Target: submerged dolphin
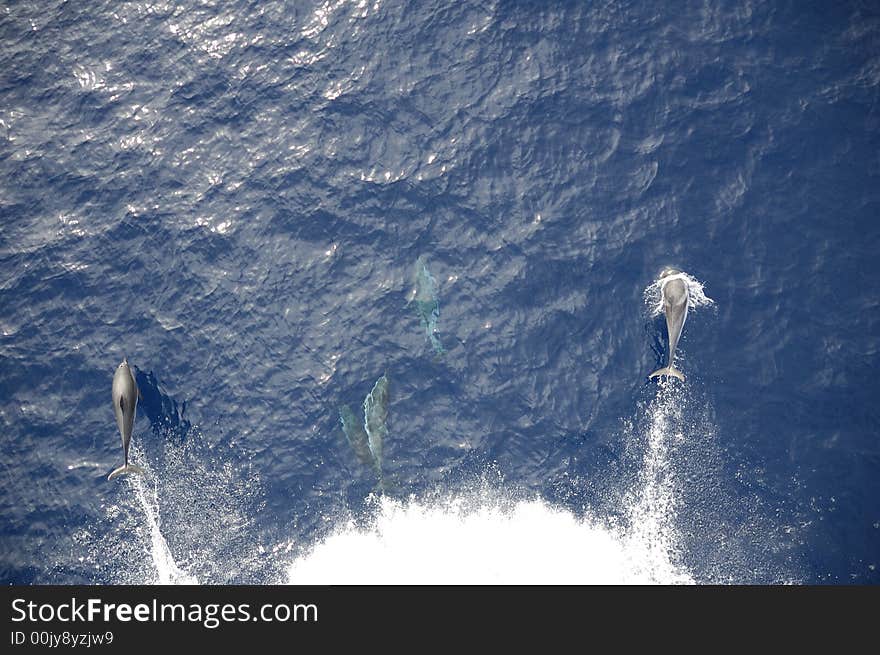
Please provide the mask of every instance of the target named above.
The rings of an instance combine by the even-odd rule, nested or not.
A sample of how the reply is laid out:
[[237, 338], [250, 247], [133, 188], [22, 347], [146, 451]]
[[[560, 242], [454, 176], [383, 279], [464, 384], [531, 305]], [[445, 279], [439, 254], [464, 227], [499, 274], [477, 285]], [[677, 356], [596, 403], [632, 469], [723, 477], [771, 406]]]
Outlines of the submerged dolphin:
[[140, 393], [126, 358], [121, 363], [117, 368], [112, 383], [112, 399], [118, 428], [121, 436], [124, 453], [124, 464], [109, 474], [108, 480], [127, 473], [137, 473], [143, 475], [144, 471], [139, 467], [128, 463], [128, 454], [138, 400]]
[[660, 289], [662, 306], [666, 319], [669, 346], [667, 366], [650, 374], [649, 378], [661, 376], [673, 376], [683, 381], [686, 377], [672, 365], [674, 356], [687, 316], [689, 303], [689, 291], [687, 282], [683, 278], [683, 274], [675, 268], [666, 268], [661, 273], [660, 277], [661, 285]]
[[384, 488], [381, 469], [382, 465], [382, 451], [383, 443], [388, 434], [387, 427], [388, 405], [388, 380], [387, 373], [378, 379], [372, 390], [366, 397], [364, 401], [364, 427], [368, 437], [368, 445], [380, 477], [380, 486]]
[[417, 312], [420, 318], [421, 324], [425, 331], [426, 337], [431, 343], [436, 354], [443, 355], [445, 351], [436, 334], [439, 315], [439, 305], [436, 280], [428, 270], [425, 255], [420, 255], [416, 262], [414, 286], [409, 302], [415, 301]]
[[358, 419], [348, 405], [343, 405], [339, 411], [340, 421], [346, 438], [356, 454], [359, 460], [366, 466], [372, 469], [377, 469], [377, 465], [374, 459], [369, 446], [369, 438], [365, 429], [363, 422]]

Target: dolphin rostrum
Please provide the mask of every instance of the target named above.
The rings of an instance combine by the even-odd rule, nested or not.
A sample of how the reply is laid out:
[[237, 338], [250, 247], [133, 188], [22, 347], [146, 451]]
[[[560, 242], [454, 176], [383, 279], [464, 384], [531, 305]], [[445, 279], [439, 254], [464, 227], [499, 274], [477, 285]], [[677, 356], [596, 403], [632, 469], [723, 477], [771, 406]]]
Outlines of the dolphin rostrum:
[[108, 475], [108, 480], [127, 473], [137, 473], [143, 475], [144, 471], [139, 467], [128, 463], [129, 449], [138, 400], [140, 393], [126, 358], [121, 363], [117, 368], [112, 383], [112, 398], [117, 424], [122, 440], [124, 455], [124, 464], [113, 471]]
[[649, 378], [661, 376], [673, 376], [683, 381], [686, 377], [674, 367], [673, 358], [687, 317], [689, 302], [689, 290], [687, 282], [680, 270], [672, 268], [666, 268], [660, 274], [660, 287], [662, 307], [666, 318], [668, 337], [668, 365], [650, 374]]

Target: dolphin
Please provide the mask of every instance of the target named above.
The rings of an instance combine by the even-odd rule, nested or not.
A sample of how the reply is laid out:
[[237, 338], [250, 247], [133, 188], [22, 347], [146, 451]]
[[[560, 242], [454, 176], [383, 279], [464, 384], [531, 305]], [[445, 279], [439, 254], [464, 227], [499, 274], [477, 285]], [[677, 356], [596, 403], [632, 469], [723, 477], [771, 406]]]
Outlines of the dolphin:
[[388, 405], [388, 380], [387, 373], [378, 379], [370, 393], [366, 397], [364, 401], [364, 428], [368, 437], [368, 446], [376, 465], [380, 479], [380, 488], [384, 489], [384, 482], [381, 471], [382, 463], [382, 451], [383, 443], [388, 433], [387, 427]]
[[124, 464], [113, 471], [108, 475], [108, 480], [127, 473], [137, 473], [143, 475], [144, 471], [140, 467], [128, 463], [128, 455], [138, 399], [141, 395], [126, 357], [117, 368], [112, 383], [112, 398], [117, 424], [122, 440], [124, 455]]
[[348, 405], [343, 405], [339, 410], [340, 421], [346, 438], [362, 464], [372, 469], [377, 469], [377, 465], [370, 450], [369, 443], [369, 438], [365, 430], [363, 422], [360, 422]]
[[672, 376], [684, 381], [685, 376], [673, 366], [674, 355], [687, 317], [689, 302], [689, 291], [687, 283], [683, 278], [682, 272], [674, 268], [666, 268], [661, 272], [660, 279], [661, 301], [666, 320], [669, 346], [667, 366], [657, 370], [650, 374], [649, 378], [664, 376]]
[[414, 284], [407, 303], [415, 301], [416, 310], [426, 335], [437, 355], [444, 355], [445, 351], [436, 334], [440, 312], [436, 280], [431, 274], [427, 267], [427, 255], [420, 255], [417, 260], [414, 275]]

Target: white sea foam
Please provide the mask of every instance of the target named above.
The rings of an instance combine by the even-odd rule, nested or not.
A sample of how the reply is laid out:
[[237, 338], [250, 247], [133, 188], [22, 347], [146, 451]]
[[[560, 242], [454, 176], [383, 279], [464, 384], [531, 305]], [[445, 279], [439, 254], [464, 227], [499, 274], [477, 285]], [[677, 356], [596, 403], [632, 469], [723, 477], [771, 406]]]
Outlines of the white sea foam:
[[197, 578], [183, 570], [178, 566], [161, 531], [158, 491], [156, 485], [138, 475], [130, 475], [127, 479], [134, 491], [144, 513], [144, 517], [150, 532], [150, 553], [156, 572], [159, 584], [167, 585], [184, 584], [198, 584]]
[[512, 499], [502, 489], [486, 484], [474, 491], [426, 499], [395, 500], [384, 496], [376, 500], [376, 513], [366, 527], [347, 519], [287, 569], [290, 584], [683, 584], [694, 583], [693, 577], [679, 562], [675, 525], [675, 478], [669, 467], [667, 441], [680, 438], [671, 427], [670, 414], [676, 411], [667, 387], [660, 387], [656, 401], [649, 405], [644, 457], [640, 475], [631, 493], [625, 495], [625, 520], [616, 524], [592, 515], [578, 516], [568, 509], [558, 508], [539, 498]]
[[678, 396], [682, 391], [676, 383], [668, 380], [659, 384], [654, 399], [646, 406], [643, 426], [645, 451], [638, 484], [625, 502], [628, 521], [627, 545], [634, 555], [633, 560], [636, 565], [644, 568], [659, 582], [687, 583], [694, 581], [676, 563], [680, 551], [675, 520], [679, 512], [675, 471], [670, 458], [670, 447], [683, 440], [681, 406]]
[[628, 533], [590, 518], [578, 518], [569, 511], [556, 508], [539, 499], [518, 501], [510, 508], [492, 498], [491, 491], [484, 497], [458, 497], [436, 502], [381, 500], [380, 511], [372, 526], [362, 529], [351, 523], [344, 525], [289, 567], [289, 582], [295, 584], [632, 584], [692, 582], [691, 577], [668, 560], [655, 561], [659, 552], [638, 533]]

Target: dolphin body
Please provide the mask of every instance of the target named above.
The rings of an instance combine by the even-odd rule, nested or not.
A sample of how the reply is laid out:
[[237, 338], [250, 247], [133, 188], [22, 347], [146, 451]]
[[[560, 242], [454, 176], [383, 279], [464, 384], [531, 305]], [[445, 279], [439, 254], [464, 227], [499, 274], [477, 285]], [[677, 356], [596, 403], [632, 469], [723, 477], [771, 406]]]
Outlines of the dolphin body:
[[376, 465], [380, 480], [380, 488], [384, 491], [384, 480], [382, 476], [382, 447], [388, 433], [387, 427], [388, 405], [389, 395], [387, 373], [378, 379], [370, 393], [366, 397], [364, 401], [364, 428], [368, 438], [368, 446]]
[[341, 425], [346, 438], [360, 461], [364, 465], [374, 470], [378, 469], [377, 464], [373, 456], [369, 446], [369, 438], [364, 426], [363, 422], [358, 419], [348, 405], [343, 405], [339, 411]]
[[661, 296], [663, 311], [666, 318], [669, 345], [667, 366], [657, 370], [650, 374], [649, 378], [664, 376], [672, 376], [684, 381], [685, 377], [681, 372], [674, 367], [673, 358], [687, 317], [689, 302], [689, 292], [687, 283], [681, 276], [681, 271], [673, 268], [666, 268], [661, 273]]
[[128, 454], [138, 400], [140, 393], [126, 358], [121, 363], [117, 368], [112, 383], [112, 398], [117, 424], [122, 440], [124, 455], [124, 464], [110, 473], [107, 480], [111, 480], [121, 475], [129, 473], [137, 473], [143, 475], [144, 471], [140, 467], [128, 463]]
[[414, 287], [410, 297], [409, 302], [415, 301], [416, 310], [426, 335], [437, 355], [444, 355], [445, 351], [436, 334], [440, 312], [436, 280], [431, 274], [427, 267], [427, 259], [426, 255], [421, 255], [416, 261]]

